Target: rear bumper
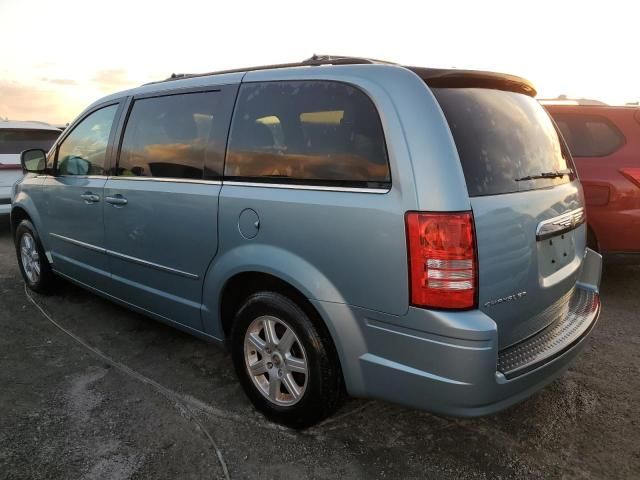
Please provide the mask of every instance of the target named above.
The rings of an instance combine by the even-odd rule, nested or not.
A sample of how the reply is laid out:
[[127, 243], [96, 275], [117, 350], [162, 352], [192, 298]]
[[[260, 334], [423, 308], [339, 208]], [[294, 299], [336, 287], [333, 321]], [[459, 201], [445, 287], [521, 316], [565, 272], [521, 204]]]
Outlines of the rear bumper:
[[[353, 307], [347, 307], [357, 325], [346, 337], [332, 326], [332, 334], [339, 335], [338, 348], [349, 393], [358, 396], [372, 397], [442, 414], [458, 416], [476, 416], [494, 413], [521, 401], [545, 386], [566, 370], [583, 346], [599, 316], [600, 304], [598, 291], [600, 282], [601, 257], [588, 249], [574, 294], [573, 303], [582, 307], [573, 309], [564, 322], [579, 322], [578, 334], [548, 339], [554, 347], [535, 355], [515, 375], [502, 373], [498, 368], [501, 353], [498, 348], [498, 333], [496, 323], [479, 310], [464, 312], [440, 312], [410, 308], [406, 316], [396, 317]], [[340, 308], [333, 304], [333, 309], [337, 315]]]

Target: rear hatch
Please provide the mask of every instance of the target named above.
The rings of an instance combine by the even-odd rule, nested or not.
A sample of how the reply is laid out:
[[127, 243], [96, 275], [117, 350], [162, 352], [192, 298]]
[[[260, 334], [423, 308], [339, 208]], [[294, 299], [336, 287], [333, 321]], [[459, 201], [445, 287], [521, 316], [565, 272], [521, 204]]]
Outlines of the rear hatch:
[[585, 230], [582, 192], [569, 154], [548, 114], [529, 93], [483, 84], [479, 87], [466, 84], [431, 87], [447, 119], [457, 147], [471, 202], [476, 232], [479, 274], [478, 307], [498, 324], [500, 349], [514, 344], [536, 333], [567, 312], [585, 250]]

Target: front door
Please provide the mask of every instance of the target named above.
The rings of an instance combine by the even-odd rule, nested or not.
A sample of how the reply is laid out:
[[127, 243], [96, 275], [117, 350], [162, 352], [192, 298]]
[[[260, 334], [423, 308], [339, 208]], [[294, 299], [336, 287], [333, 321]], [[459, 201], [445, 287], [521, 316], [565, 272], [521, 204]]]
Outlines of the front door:
[[114, 122], [119, 105], [115, 103], [96, 110], [81, 120], [58, 146], [55, 174], [46, 178], [44, 191], [45, 211], [42, 221], [48, 236], [52, 266], [55, 271], [91, 287], [105, 291], [109, 282], [109, 273], [104, 244], [103, 201], [103, 189], [107, 178], [105, 172], [110, 152], [109, 146]]
[[121, 300], [164, 319], [179, 323], [195, 330], [201, 330], [202, 285], [207, 270], [217, 251], [218, 239], [217, 221], [218, 199], [221, 187], [220, 177], [233, 97], [227, 102], [221, 90], [135, 98], [125, 128], [115, 176], [109, 178], [104, 189], [106, 242], [112, 280], [110, 293]]

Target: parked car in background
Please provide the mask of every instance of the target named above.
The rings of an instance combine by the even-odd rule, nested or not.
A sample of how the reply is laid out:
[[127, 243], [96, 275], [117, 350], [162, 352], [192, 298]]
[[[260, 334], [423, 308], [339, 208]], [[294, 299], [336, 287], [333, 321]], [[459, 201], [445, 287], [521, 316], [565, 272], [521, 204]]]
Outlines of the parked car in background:
[[575, 161], [585, 194], [588, 226], [588, 243], [590, 247], [602, 253], [606, 260], [639, 263], [640, 259], [640, 107], [574, 104], [562, 104], [545, 104], [546, 108], [555, 120], [567, 143]]
[[570, 158], [551, 119], [535, 99], [535, 88], [523, 78], [489, 72], [419, 68], [344, 57], [316, 57], [301, 63], [181, 77], [110, 95], [94, 103], [67, 128], [47, 157], [38, 149], [22, 153], [27, 176], [15, 186], [12, 223], [19, 266], [28, 287], [39, 292], [50, 286], [54, 273], [140, 312], [201, 337], [228, 343], [239, 380], [254, 405], [272, 419], [297, 428], [308, 426], [335, 410], [344, 387], [350, 395], [372, 397], [451, 415], [482, 415], [501, 410], [531, 395], [562, 373], [580, 350], [598, 318], [601, 256], [586, 247], [582, 190]]
[[10, 213], [11, 205], [11, 187], [23, 174], [20, 158], [21, 151], [36, 148], [48, 151], [60, 134], [62, 130], [41, 122], [31, 122], [0, 120], [0, 215]]

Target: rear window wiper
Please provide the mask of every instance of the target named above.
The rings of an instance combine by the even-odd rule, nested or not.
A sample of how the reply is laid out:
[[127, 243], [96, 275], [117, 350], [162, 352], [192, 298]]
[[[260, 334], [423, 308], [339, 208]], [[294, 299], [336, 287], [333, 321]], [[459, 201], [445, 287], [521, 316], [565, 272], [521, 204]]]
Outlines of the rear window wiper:
[[539, 179], [548, 179], [561, 178], [566, 175], [570, 175], [574, 172], [570, 169], [563, 170], [558, 170], [550, 172], [543, 172], [539, 174], [535, 175], [530, 175], [514, 179], [516, 182], [523, 181]]

